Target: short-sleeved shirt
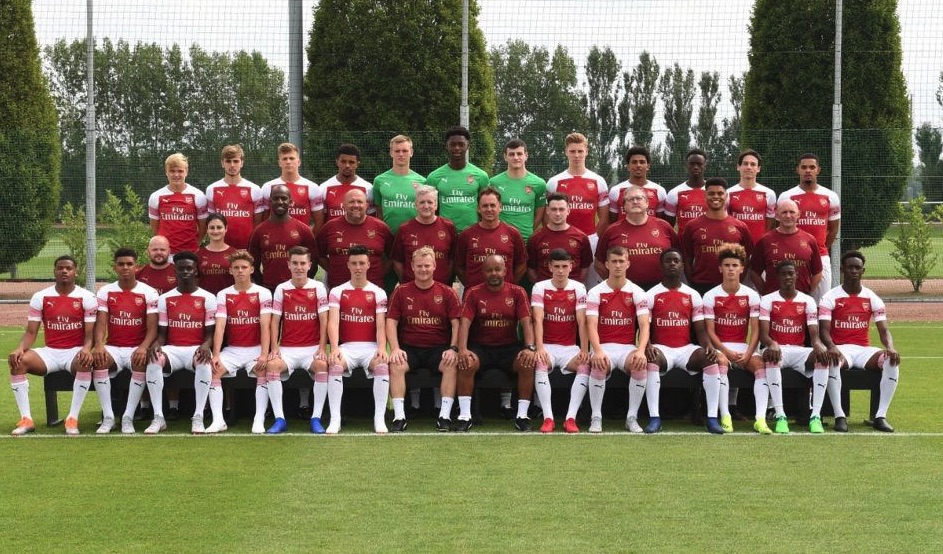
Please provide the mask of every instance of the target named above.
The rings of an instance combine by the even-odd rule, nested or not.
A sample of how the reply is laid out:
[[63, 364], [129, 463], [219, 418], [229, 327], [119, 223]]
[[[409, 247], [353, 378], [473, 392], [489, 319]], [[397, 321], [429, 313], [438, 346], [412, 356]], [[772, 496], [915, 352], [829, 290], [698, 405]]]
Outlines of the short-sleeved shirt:
[[320, 184], [321, 193], [324, 202], [325, 216], [325, 222], [344, 216], [343, 198], [351, 190], [359, 190], [365, 193], [367, 202], [366, 213], [369, 215], [375, 215], [376, 209], [374, 204], [373, 187], [372, 183], [358, 176], [352, 183], [341, 183], [336, 175], [325, 181]]
[[[648, 216], [654, 217], [661, 213], [664, 213], [667, 194], [663, 186], [651, 181], [648, 181], [642, 186], [648, 200]], [[624, 198], [626, 191], [633, 184], [626, 180], [609, 189], [609, 208], [610, 214], [618, 215], [616, 221], [620, 221], [625, 218], [624, 203]]]
[[217, 296], [217, 305], [216, 318], [224, 320], [226, 324], [225, 337], [228, 346], [245, 347], [259, 346], [261, 342], [261, 314], [273, 314], [272, 303], [272, 293], [267, 289], [253, 283], [247, 291], [237, 291], [234, 285], [219, 292]]
[[182, 293], [178, 289], [174, 289], [160, 296], [158, 302], [159, 326], [167, 327], [166, 344], [174, 346], [197, 346], [203, 343], [204, 335], [204, 327], [215, 324], [215, 317], [217, 308], [216, 297], [203, 289], [197, 288], [193, 293]]
[[229, 256], [237, 249], [231, 245], [223, 251], [210, 251], [205, 247], [201, 247], [197, 253], [199, 260], [200, 282], [200, 287], [214, 294], [218, 294], [222, 290], [230, 286], [234, 283], [233, 277], [230, 273], [230, 267]]
[[416, 188], [426, 182], [426, 178], [411, 170], [405, 175], [398, 175], [391, 169], [375, 177], [373, 184], [373, 196], [375, 205], [382, 211], [382, 219], [392, 230], [396, 230], [403, 224], [416, 216], [415, 199]]
[[648, 302], [651, 315], [650, 324], [652, 343], [674, 348], [692, 344], [692, 329], [693, 323], [704, 319], [703, 303], [700, 295], [691, 287], [682, 283], [678, 289], [669, 289], [660, 283], [648, 291]]
[[82, 287], [76, 286], [67, 295], [60, 294], [53, 285], [33, 294], [30, 301], [27, 320], [31, 322], [41, 322], [44, 329], [45, 345], [50, 348], [65, 349], [83, 346], [85, 338], [85, 324], [94, 324], [97, 318], [98, 303], [95, 295]]
[[587, 169], [582, 175], [576, 176], [567, 171], [558, 174], [548, 179], [546, 188], [548, 195], [557, 192], [568, 195], [570, 211], [567, 222], [589, 235], [596, 234], [596, 220], [598, 213], [598, 209], [609, 205], [608, 185], [603, 177]]
[[[307, 347], [319, 345], [320, 341], [320, 320], [319, 315], [329, 310], [329, 305], [327, 291], [322, 283], [313, 279], [308, 279], [303, 287], [296, 287], [290, 280], [278, 285], [273, 295], [272, 310], [273, 315], [281, 318], [281, 338], [280, 345], [284, 347]], [[278, 337], [272, 337], [272, 342], [276, 341]]]
[[765, 279], [765, 289], [760, 293], [767, 294], [779, 289], [779, 285], [776, 269], [778, 263], [787, 259], [793, 261], [796, 266], [796, 287], [800, 292], [811, 293], [811, 280], [813, 276], [822, 272], [822, 263], [816, 239], [810, 234], [800, 230], [792, 234], [785, 234], [773, 229], [765, 234], [755, 245], [749, 268], [757, 273], [766, 272]]
[[362, 288], [357, 288], [349, 281], [339, 286], [332, 288], [329, 294], [329, 307], [338, 310], [339, 316], [339, 344], [351, 342], [368, 342], [375, 343], [377, 336], [377, 315], [387, 313], [387, 297], [383, 289], [372, 283], [368, 283]]
[[870, 346], [869, 327], [872, 319], [876, 322], [888, 320], [884, 301], [870, 289], [864, 286], [859, 294], [850, 294], [839, 285], [827, 292], [819, 302], [818, 319], [831, 321], [831, 338], [835, 345], [849, 345]]
[[671, 189], [667, 194], [665, 205], [665, 215], [676, 218], [678, 233], [682, 233], [687, 223], [706, 213], [706, 194], [705, 187], [693, 188], [684, 182]]
[[740, 244], [745, 248], [748, 258], [753, 249], [753, 242], [750, 236], [749, 228], [741, 221], [730, 216], [717, 220], [704, 215], [697, 218], [687, 225], [681, 235], [681, 248], [686, 264], [690, 264], [692, 282], [700, 285], [704, 284], [715, 285], [722, 283], [723, 277], [719, 269], [719, 261], [717, 255], [720, 246], [725, 243]]
[[385, 223], [371, 216], [367, 216], [361, 224], [352, 224], [342, 217], [327, 222], [317, 236], [318, 251], [320, 256], [328, 258], [328, 286], [332, 288], [340, 285], [351, 278], [347, 263], [349, 248], [354, 245], [361, 245], [367, 248], [370, 264], [367, 274], [369, 282], [383, 286], [383, 258], [390, 256], [394, 237]]
[[593, 256], [589, 239], [587, 235], [575, 227], [571, 225], [564, 230], [553, 230], [543, 225], [527, 242], [527, 267], [536, 271], [538, 280], [546, 280], [552, 277], [549, 267], [551, 250], [560, 248], [568, 252], [574, 262], [568, 278], [579, 280], [582, 270], [592, 265], [593, 261]]
[[478, 223], [468, 228], [459, 235], [455, 252], [456, 259], [464, 260], [466, 277], [464, 285], [468, 287], [477, 285], [484, 281], [483, 267], [485, 259], [490, 255], [495, 254], [503, 256], [508, 273], [507, 277], [512, 277], [514, 267], [522, 263], [526, 263], [526, 250], [520, 234], [516, 229], [503, 222], [499, 222], [495, 229], [487, 229]]
[[137, 282], [131, 290], [123, 290], [117, 282], [113, 282], [100, 287], [97, 294], [98, 311], [107, 314], [107, 345], [121, 347], [137, 347], [141, 345], [146, 335], [147, 329], [146, 319], [149, 314], [156, 314], [159, 294], [155, 289], [142, 282]]
[[546, 207], [546, 182], [538, 176], [528, 171], [524, 177], [517, 179], [510, 177], [506, 171], [491, 178], [490, 185], [501, 193], [502, 210], [499, 216], [501, 220], [518, 230], [526, 243], [534, 231], [534, 215], [537, 209]]
[[219, 213], [227, 218], [227, 226], [225, 238], [227, 244], [237, 249], [247, 248], [250, 235], [253, 229], [256, 215], [265, 211], [260, 186], [243, 178], [238, 184], [230, 184], [223, 180], [217, 181], [208, 186], [206, 191], [207, 203], [207, 212], [212, 213]]
[[261, 188], [264, 211], [268, 211], [271, 206], [271, 188], [276, 185], [285, 185], [290, 191], [292, 203], [289, 209], [289, 215], [307, 226], [311, 226], [311, 214], [324, 209], [324, 200], [320, 189], [317, 184], [303, 177], [293, 182], [287, 182], [279, 177], [265, 183]]
[[398, 322], [397, 329], [398, 342], [402, 345], [424, 348], [446, 346], [450, 344], [452, 331], [451, 320], [457, 320], [461, 315], [461, 305], [453, 288], [434, 280], [432, 286], [426, 289], [420, 289], [414, 281], [405, 283], [394, 290], [389, 303], [387, 318]]
[[720, 284], [706, 293], [703, 298], [705, 320], [714, 320], [714, 333], [720, 341], [732, 343], [747, 343], [748, 339], [750, 319], [759, 317], [760, 296], [756, 291], [741, 284], [736, 292], [728, 294]]
[[739, 183], [728, 189], [727, 194], [726, 209], [729, 214], [747, 225], [753, 243], [757, 242], [766, 232], [766, 220], [776, 218], [776, 195], [774, 191], [760, 184], [756, 184], [750, 188], [745, 188]]
[[824, 256], [829, 255], [826, 242], [829, 222], [840, 220], [841, 215], [840, 200], [837, 193], [820, 185], [812, 191], [806, 191], [797, 186], [784, 192], [780, 195], [779, 200], [790, 199], [797, 203], [799, 210], [799, 217], [797, 224], [799, 228], [815, 237], [819, 247], [820, 255]]
[[508, 346], [518, 344], [517, 326], [519, 321], [531, 317], [526, 292], [520, 286], [505, 282], [499, 291], [491, 291], [486, 283], [466, 289], [462, 310], [462, 317], [471, 321], [468, 344], [493, 347]]
[[175, 264], [169, 263], [161, 268], [155, 268], [149, 264], [138, 268], [136, 272], [136, 279], [154, 288], [159, 294], [163, 294], [175, 288], [177, 283], [175, 269]]
[[627, 281], [619, 290], [614, 290], [606, 280], [587, 291], [587, 303], [586, 316], [597, 318], [597, 332], [601, 344], [610, 343], [635, 345], [638, 326], [638, 316], [649, 315], [648, 294], [633, 282]]
[[582, 310], [585, 314], [587, 293], [585, 285], [570, 278], [564, 288], [557, 288], [550, 279], [535, 283], [531, 292], [531, 307], [543, 310], [542, 326], [543, 330], [542, 343], [569, 346], [578, 344], [579, 338], [579, 327], [577, 317], [577, 313]]
[[318, 254], [318, 248], [309, 226], [294, 218], [288, 218], [286, 222], [278, 222], [270, 219], [262, 222], [254, 231], [250, 239], [249, 252], [253, 257], [257, 264], [261, 266], [261, 283], [272, 291], [279, 284], [291, 278], [288, 250], [294, 246], [303, 246], [309, 249], [314, 260]]
[[203, 192], [189, 184], [185, 184], [184, 189], [178, 192], [172, 191], [167, 185], [151, 194], [148, 201], [148, 214], [150, 219], [158, 222], [158, 229], [156, 234], [165, 236], [169, 241], [171, 254], [183, 251], [195, 251], [199, 248], [198, 221], [208, 218], [207, 205], [207, 198]]
[[661, 281], [662, 275], [659, 263], [661, 252], [669, 248], [680, 248], [680, 240], [670, 224], [659, 218], [649, 217], [643, 225], [635, 225], [626, 220], [610, 225], [599, 240], [595, 256], [603, 264], [606, 260], [608, 248], [616, 245], [625, 247], [628, 251], [630, 259], [630, 265], [627, 271], [627, 277], [630, 281], [649, 287]]
[[400, 282], [407, 283], [415, 279], [412, 268], [412, 254], [421, 247], [431, 247], [435, 253], [436, 267], [433, 277], [438, 282], [451, 284], [453, 279], [451, 264], [454, 258], [458, 235], [454, 224], [446, 218], [439, 216], [432, 223], [426, 224], [421, 222], [414, 218], [407, 221], [397, 228], [391, 252], [391, 259], [403, 265], [403, 274]]
[[438, 190], [439, 213], [453, 222], [459, 233], [478, 221], [477, 209], [478, 192], [489, 185], [488, 173], [468, 162], [462, 170], [454, 170], [447, 164], [436, 169], [426, 177], [426, 184], [432, 186]]
[[814, 299], [801, 292], [797, 292], [797, 296], [789, 300], [784, 299], [778, 290], [761, 298], [759, 320], [769, 322], [769, 337], [781, 345], [804, 346], [809, 326], [817, 325], [817, 309]]

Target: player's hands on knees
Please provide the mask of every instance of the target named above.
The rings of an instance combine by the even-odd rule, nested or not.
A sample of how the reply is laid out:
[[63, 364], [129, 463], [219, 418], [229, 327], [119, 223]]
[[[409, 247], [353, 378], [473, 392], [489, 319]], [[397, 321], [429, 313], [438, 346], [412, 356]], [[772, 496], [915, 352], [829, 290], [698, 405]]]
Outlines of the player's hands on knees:
[[91, 366], [93, 361], [93, 357], [91, 351], [87, 347], [82, 347], [76, 356], [76, 361], [82, 369], [87, 369]]
[[549, 354], [544, 347], [540, 347], [534, 355], [535, 359], [534, 362], [537, 363], [538, 361], [549, 367], [550, 361]]
[[8, 363], [12, 371], [18, 369], [19, 362], [23, 354], [23, 349], [18, 348], [8, 356]]
[[336, 349], [332, 350], [329, 359], [329, 363], [332, 365], [341, 365], [342, 359], [341, 351], [339, 347]]
[[140, 366], [144, 365], [147, 361], [148, 357], [148, 349], [142, 346], [140, 346], [134, 350], [131, 357], [132, 365], [136, 366]]
[[892, 348], [887, 348], [889, 349], [885, 349], [885, 353], [889, 360], [892, 366], [899, 366], [901, 360], [900, 355], [897, 351]]
[[630, 371], [642, 371], [646, 369], [647, 363], [649, 363], [648, 356], [640, 351], [636, 350], [630, 354], [628, 362]]
[[385, 350], [386, 349], [378, 348], [375, 354], [375, 358], [377, 359], [379, 363], [388, 363], [391, 361]]
[[611, 368], [609, 356], [603, 351], [598, 352], [594, 352], [590, 360], [590, 364], [593, 369], [607, 371]]
[[781, 351], [777, 343], [773, 342], [763, 351], [762, 357], [763, 361], [767, 363], [778, 364], [781, 360]]
[[520, 351], [519, 351], [516, 357], [521, 366], [528, 369], [535, 367], [536, 357], [535, 353], [529, 350], [525, 349]]
[[450, 349], [446, 349], [443, 353], [441, 359], [443, 364], [449, 367], [457, 365], [458, 355], [454, 350]]
[[392, 350], [389, 356], [390, 363], [401, 364], [406, 364], [408, 360], [406, 353], [400, 348], [395, 348], [397, 349]]
[[154, 344], [149, 347], [148, 351], [147, 360], [151, 362], [159, 363], [162, 355], [162, 351], [160, 345]]
[[92, 358], [94, 367], [102, 369], [107, 367], [108, 363], [106, 350], [103, 345], [99, 345], [92, 349]]
[[658, 351], [653, 345], [649, 343], [644, 350], [644, 355], [648, 363], [657, 363], [657, 357]]
[[212, 352], [204, 345], [200, 345], [196, 350], [194, 358], [197, 362], [202, 363], [210, 363], [212, 360]]
[[473, 365], [474, 361], [474, 354], [470, 351], [466, 349], [462, 349], [459, 353], [457, 362], [459, 370], [466, 370]]

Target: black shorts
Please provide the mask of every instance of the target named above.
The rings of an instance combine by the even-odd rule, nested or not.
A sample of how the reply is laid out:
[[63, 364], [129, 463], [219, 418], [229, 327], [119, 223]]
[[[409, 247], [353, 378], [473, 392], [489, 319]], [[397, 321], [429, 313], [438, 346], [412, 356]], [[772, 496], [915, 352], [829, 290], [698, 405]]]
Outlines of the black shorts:
[[409, 367], [411, 371], [421, 368], [425, 368], [431, 372], [438, 372], [443, 353], [450, 348], [448, 345], [424, 348], [401, 344], [400, 348], [406, 353]]
[[515, 360], [522, 349], [522, 344], [515, 344], [500, 346], [488, 346], [471, 344], [468, 349], [476, 354], [480, 361], [479, 371], [492, 368], [497, 368], [509, 373], [514, 373], [513, 366]]

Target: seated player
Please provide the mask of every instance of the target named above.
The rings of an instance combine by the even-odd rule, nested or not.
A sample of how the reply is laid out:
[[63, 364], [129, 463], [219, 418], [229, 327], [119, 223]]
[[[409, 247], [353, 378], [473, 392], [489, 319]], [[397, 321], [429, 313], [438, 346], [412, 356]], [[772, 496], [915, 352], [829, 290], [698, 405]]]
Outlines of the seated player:
[[[606, 249], [604, 269], [607, 273], [607, 279], [587, 292], [587, 333], [592, 351], [588, 384], [572, 388], [567, 420], [574, 419], [588, 386], [592, 411], [590, 433], [602, 432], [602, 414], [601, 409], [607, 377], [613, 369], [620, 369], [630, 375], [630, 406], [625, 426], [632, 431], [641, 430], [637, 423], [637, 411], [646, 388], [646, 361], [645, 352], [649, 339], [649, 308], [647, 295], [639, 286], [628, 280], [627, 275], [630, 264], [629, 250], [624, 246], [614, 245]], [[575, 428], [575, 419], [570, 425]], [[635, 411], [631, 410], [634, 400]]]
[[390, 345], [391, 395], [395, 417], [390, 431], [397, 432], [405, 431], [407, 424], [405, 409], [406, 373], [412, 368], [424, 367], [431, 370], [438, 370], [442, 376], [441, 383], [442, 399], [435, 429], [440, 432], [449, 432], [451, 427], [451, 413], [456, 385], [457, 343], [461, 305], [453, 288], [434, 279], [436, 268], [436, 252], [430, 247], [421, 247], [413, 252], [410, 272], [413, 276], [413, 281], [403, 284], [394, 290], [386, 317], [386, 335]]
[[[229, 256], [227, 263], [235, 284], [218, 292], [213, 345], [213, 377], [208, 395], [214, 423], [204, 429], [206, 433], [219, 433], [227, 429], [223, 414], [223, 394], [221, 380], [223, 376], [234, 377], [239, 369], [245, 370], [249, 376], [257, 378], [256, 399], [256, 411], [252, 429], [253, 434], [262, 434], [265, 412], [270, 400], [276, 420], [267, 433], [274, 434], [281, 433], [287, 429], [282, 406], [282, 386], [279, 373], [266, 373], [266, 365], [269, 359], [270, 343], [270, 321], [272, 313], [272, 294], [268, 289], [252, 282], [254, 259], [246, 250], [237, 250]], [[260, 398], [259, 387], [267, 392], [266, 398]]]
[[110, 375], [126, 369], [132, 372], [125, 412], [121, 419], [121, 433], [131, 434], [135, 432], [133, 421], [134, 412], [146, 388], [145, 374], [148, 348], [157, 335], [158, 319], [158, 291], [136, 279], [137, 253], [131, 248], [118, 248], [114, 254], [114, 270], [118, 277], [118, 281], [102, 286], [98, 292], [98, 317], [95, 329], [95, 347], [92, 352], [95, 384], [103, 409], [103, 421], [97, 433], [109, 433], [115, 424], [110, 391]]
[[203, 433], [203, 415], [210, 389], [212, 377], [212, 345], [215, 325], [216, 299], [212, 294], [198, 287], [198, 258], [194, 252], [184, 251], [174, 255], [175, 272], [177, 284], [176, 288], [160, 296], [158, 300], [159, 321], [157, 339], [149, 346], [146, 374], [147, 383], [154, 409], [154, 420], [145, 430], [144, 434], [156, 434], [167, 428], [162, 408], [163, 400], [164, 374], [183, 370], [194, 371], [195, 410], [192, 420], [192, 432]]
[[374, 411], [374, 428], [376, 433], [383, 434], [388, 432], [385, 422], [385, 412], [390, 384], [388, 358], [386, 352], [385, 314], [387, 310], [387, 298], [383, 289], [369, 281], [367, 277], [370, 266], [370, 252], [365, 246], [353, 245], [348, 250], [347, 266], [350, 274], [350, 281], [331, 289], [329, 297], [328, 337], [331, 348], [329, 360], [328, 400], [331, 411], [331, 418], [326, 434], [338, 434], [341, 427], [341, 403], [343, 392], [343, 377], [350, 377], [354, 368], [363, 368], [368, 378], [373, 379]]
[[[27, 374], [43, 376], [50, 372], [69, 371], [75, 375], [72, 404], [65, 425], [66, 434], [79, 435], [78, 422], [79, 411], [91, 384], [91, 374], [93, 335], [97, 304], [95, 297], [92, 293], [75, 284], [77, 267], [75, 259], [67, 255], [56, 258], [54, 264], [55, 284], [36, 293], [31, 298], [26, 328], [19, 345], [8, 357], [12, 389], [21, 417], [12, 433], [15, 437], [35, 431], [31, 415]], [[33, 348], [41, 323], [44, 329], [45, 346]]]
[[[531, 428], [528, 412], [534, 386], [534, 355], [536, 351], [530, 310], [528, 306], [526, 293], [522, 287], [506, 281], [507, 269], [504, 257], [493, 254], [485, 257], [482, 267], [484, 282], [466, 290], [459, 330], [458, 387], [459, 413], [455, 431], [466, 432], [472, 427], [471, 414], [471, 396], [474, 389], [475, 374], [481, 367], [498, 368], [508, 373], [516, 374], [518, 391], [518, 407], [514, 425], [519, 432], [530, 432]], [[517, 332], [520, 323], [526, 347], [522, 348]]]
[[[531, 295], [531, 304], [536, 347], [535, 387], [544, 415], [544, 420], [540, 429], [542, 433], [554, 432], [555, 424], [552, 410], [549, 372], [556, 368], [567, 374], [577, 372], [572, 388], [571, 397], [576, 396], [576, 391], [585, 390], [590, 377], [588, 339], [586, 328], [586, 290], [584, 285], [569, 278], [574, 263], [570, 254], [560, 247], [550, 252], [548, 265], [552, 278], [534, 284]], [[579, 432], [574, 418], [568, 416], [564, 423], [564, 430], [570, 433]]]
[[[701, 372], [707, 410], [706, 427], [709, 432], [719, 435], [733, 430], [730, 414], [726, 413], [727, 403], [727, 391], [722, 388], [722, 379], [726, 379], [729, 365], [726, 358], [712, 346], [705, 330], [702, 299], [696, 290], [681, 282], [684, 265], [680, 251], [672, 248], [661, 252], [660, 261], [663, 281], [647, 292], [651, 315], [651, 343], [646, 350], [647, 372], [646, 394], [651, 419], [644, 432], [653, 433], [660, 431], [659, 403], [660, 389], [660, 374], [675, 369], [683, 370], [693, 375]], [[630, 431], [638, 432], [638, 422], [627, 421]], [[692, 333], [698, 344], [691, 344]], [[720, 407], [722, 423], [717, 420]], [[634, 405], [630, 396], [630, 411]]]
[[[296, 370], [308, 371], [314, 380], [314, 407], [310, 422], [311, 433], [325, 434], [321, 419], [327, 394], [328, 380], [327, 352], [328, 302], [327, 292], [322, 282], [307, 277], [312, 265], [311, 252], [303, 246], [295, 246], [288, 250], [291, 279], [279, 285], [274, 292], [270, 332], [271, 342], [270, 360], [266, 367], [266, 376], [289, 374]], [[264, 406], [269, 401], [268, 377], [257, 376], [256, 403]], [[253, 425], [253, 429], [263, 429], [264, 408], [260, 417], [257, 410], [256, 419], [260, 426]]]
[[[754, 394], [756, 406], [754, 430], [762, 434], [772, 434], [766, 422], [769, 392], [765, 366], [757, 351], [759, 340], [759, 313], [760, 297], [757, 292], [741, 283], [741, 279], [746, 267], [746, 251], [742, 245], [728, 243], [720, 246], [717, 255], [722, 280], [721, 284], [706, 292], [703, 299], [705, 328], [712, 346], [725, 356], [733, 367], [738, 367], [754, 375]], [[728, 421], [722, 418], [721, 425], [726, 433], [730, 431], [724, 424]], [[724, 401], [724, 391], [721, 389], [720, 400]]]
[[[832, 365], [881, 372], [880, 393], [878, 408], [871, 423], [874, 429], [883, 432], [893, 432], [893, 427], [886, 421], [886, 415], [898, 384], [900, 369], [900, 356], [894, 347], [893, 339], [887, 325], [886, 309], [883, 300], [861, 283], [865, 268], [865, 257], [860, 251], [848, 251], [841, 257], [842, 285], [832, 289], [823, 296], [819, 306], [819, 331], [830, 358]], [[835, 411], [835, 431], [847, 432], [847, 423], [840, 401], [841, 380], [840, 372], [830, 369], [828, 392]], [[870, 345], [868, 330], [870, 320], [874, 321], [883, 349]]]
[[[762, 357], [766, 367], [766, 373], [776, 418], [775, 432], [782, 434], [790, 432], [783, 406], [781, 379], [781, 368], [789, 368], [813, 379], [812, 410], [809, 427], [811, 433], [824, 433], [820, 415], [829, 379], [828, 355], [819, 337], [816, 303], [812, 298], [796, 289], [797, 273], [795, 263], [790, 260], [780, 261], [776, 268], [776, 276], [780, 289], [762, 297], [760, 307], [760, 341], [763, 347]], [[811, 347], [805, 347], [807, 338]]]

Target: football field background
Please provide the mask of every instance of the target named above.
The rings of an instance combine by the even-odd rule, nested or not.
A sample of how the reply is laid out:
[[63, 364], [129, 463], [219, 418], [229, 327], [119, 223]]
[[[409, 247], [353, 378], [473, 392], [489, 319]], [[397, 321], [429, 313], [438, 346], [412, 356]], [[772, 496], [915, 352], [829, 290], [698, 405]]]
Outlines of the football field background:
[[[943, 546], [943, 411], [940, 407], [941, 323], [893, 323], [892, 329], [903, 358], [900, 387], [888, 417], [898, 432], [884, 436], [864, 426], [868, 393], [852, 392], [851, 433], [814, 436], [797, 426], [789, 436], [755, 436], [747, 423], [736, 423], [736, 433], [714, 437], [684, 421], [668, 421], [663, 435], [635, 436], [622, 431], [620, 420], [605, 420], [603, 435], [517, 435], [506, 421], [488, 421], [468, 434], [433, 434], [431, 418], [415, 420], [403, 436], [373, 436], [366, 420], [346, 421], [341, 436], [331, 437], [307, 435], [302, 422], [291, 420], [289, 436], [249, 436], [246, 418], [222, 436], [188, 436], [189, 422], [175, 422], [168, 433], [154, 437], [134, 436], [94, 436], [98, 398], [90, 393], [81, 419], [82, 437], [63, 437], [63, 428], [44, 426], [41, 379], [31, 378], [32, 410], [38, 426], [33, 437], [7, 437], [18, 416], [8, 385], [0, 386], [0, 500], [0, 548], [4, 552], [218, 552], [639, 552], [759, 551], [764, 552], [939, 552]], [[19, 338], [21, 328], [0, 327], [0, 352], [10, 352]], [[66, 413], [70, 394], [59, 394], [60, 412]]]

